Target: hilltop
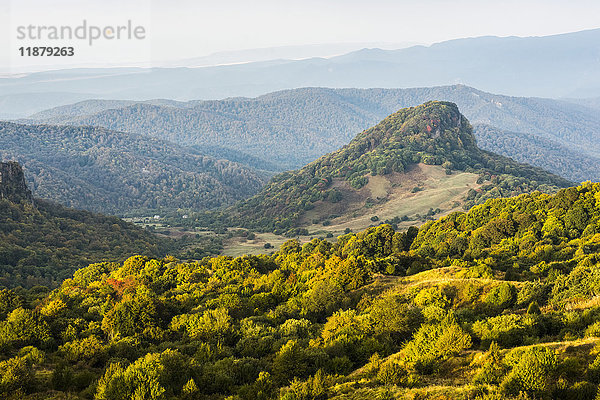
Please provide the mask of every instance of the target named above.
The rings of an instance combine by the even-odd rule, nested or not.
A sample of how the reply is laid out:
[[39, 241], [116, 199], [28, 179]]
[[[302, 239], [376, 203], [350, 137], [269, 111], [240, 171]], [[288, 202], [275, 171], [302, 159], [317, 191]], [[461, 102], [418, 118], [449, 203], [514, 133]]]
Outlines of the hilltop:
[[[382, 192], [381, 198], [371, 198], [373, 191], [361, 192], [363, 188], [379, 177], [385, 177], [389, 184], [402, 185], [408, 174], [421, 164], [439, 166], [447, 175], [468, 173], [473, 175], [476, 187], [472, 187], [460, 204], [466, 208], [494, 197], [507, 197], [536, 190], [553, 191], [560, 187], [569, 186], [569, 181], [541, 170], [477, 148], [471, 125], [454, 103], [433, 101], [419, 106], [403, 109], [389, 116], [373, 127], [359, 134], [347, 145], [318, 159], [299, 170], [280, 174], [274, 177], [269, 184], [256, 195], [218, 214], [199, 214], [193, 223], [209, 222], [226, 226], [239, 225], [254, 229], [293, 234], [295, 228], [306, 224], [305, 215], [313, 210], [324, 209], [338, 216], [320, 215], [321, 220], [334, 219], [350, 212], [365, 212], [371, 203], [391, 201], [397, 193]], [[403, 188], [415, 193], [423, 187]], [[360, 204], [362, 209], [351, 209], [350, 204]]]

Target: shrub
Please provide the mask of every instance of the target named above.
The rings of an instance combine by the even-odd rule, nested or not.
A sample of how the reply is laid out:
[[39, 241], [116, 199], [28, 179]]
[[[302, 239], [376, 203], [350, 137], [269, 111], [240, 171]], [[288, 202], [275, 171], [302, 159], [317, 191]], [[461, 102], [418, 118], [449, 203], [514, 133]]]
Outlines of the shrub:
[[185, 365], [181, 354], [172, 350], [166, 350], [161, 353], [149, 353], [126, 367], [119, 363], [110, 364], [98, 382], [96, 394], [96, 400], [118, 400], [126, 398], [145, 399], [151, 400], [172, 397], [174, 393], [179, 392], [189, 380], [189, 366]]
[[592, 382], [598, 384], [600, 383], [600, 355], [598, 355], [590, 364], [588, 368], [587, 375], [588, 379]]
[[543, 304], [545, 297], [545, 291], [546, 289], [544, 285], [538, 281], [532, 282], [525, 282], [522, 287], [519, 291], [517, 295], [517, 305], [523, 307], [528, 304], [534, 301], [538, 302], [538, 304]]
[[535, 334], [535, 320], [533, 316], [527, 315], [507, 314], [509, 315], [501, 315], [484, 320], [476, 321], [472, 327], [473, 332], [481, 341], [483, 346], [487, 346], [491, 341], [495, 341], [505, 347], [510, 347], [524, 343], [524, 338]]
[[424, 324], [415, 334], [413, 340], [407, 343], [404, 349], [405, 354], [409, 363], [422, 373], [431, 373], [437, 367], [438, 363], [451, 357], [466, 349], [470, 348], [472, 344], [470, 335], [466, 332], [451, 318], [448, 318], [438, 324]]
[[499, 309], [504, 309], [509, 307], [513, 305], [516, 299], [516, 291], [515, 286], [509, 283], [505, 282], [490, 291], [486, 297], [485, 302], [494, 308]]
[[61, 350], [65, 358], [66, 359], [72, 362], [93, 360], [91, 359], [101, 356], [104, 349], [102, 344], [96, 336], [90, 336], [86, 338], [65, 343], [65, 345], [61, 346]]
[[10, 394], [15, 392], [18, 390], [28, 390], [33, 384], [34, 376], [32, 372], [31, 364], [27, 362], [26, 357], [14, 357], [0, 363], [0, 394]]
[[307, 375], [309, 366], [305, 350], [300, 346], [298, 342], [294, 340], [290, 340], [278, 351], [273, 362], [273, 372], [278, 382], [284, 383], [288, 383], [294, 378], [302, 378]]
[[407, 370], [403, 367], [399, 361], [392, 359], [390, 359], [383, 363], [382, 363], [377, 374], [377, 380], [382, 384], [387, 386], [392, 385], [397, 385], [408, 386], [410, 382], [409, 374]]
[[288, 389], [284, 391], [282, 399], [291, 400], [323, 400], [328, 398], [329, 387], [333, 386], [335, 381], [333, 376], [327, 375], [321, 370], [318, 370], [314, 376], [310, 377], [305, 381], [301, 381], [296, 379], [291, 383]]
[[518, 394], [519, 389], [531, 394], [538, 395], [549, 391], [552, 381], [554, 373], [557, 367], [557, 357], [553, 350], [545, 347], [533, 347], [525, 351], [519, 358], [519, 360], [505, 379], [501, 385], [507, 394]]
[[505, 373], [505, 369], [502, 363], [499, 346], [494, 342], [492, 342], [488, 351], [485, 356], [485, 359], [483, 364], [474, 377], [474, 383], [479, 384], [494, 385], [500, 383], [501, 379]]
[[437, 286], [421, 290], [417, 295], [414, 300], [415, 304], [421, 307], [436, 306], [442, 308], [446, 308], [450, 303], [448, 299], [443, 292], [441, 288]]

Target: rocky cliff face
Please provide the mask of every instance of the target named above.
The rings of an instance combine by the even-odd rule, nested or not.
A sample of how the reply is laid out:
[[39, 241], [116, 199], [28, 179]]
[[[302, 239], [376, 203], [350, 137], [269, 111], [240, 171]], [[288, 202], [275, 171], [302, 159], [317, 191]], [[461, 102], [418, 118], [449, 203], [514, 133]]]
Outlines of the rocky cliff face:
[[17, 162], [0, 162], [0, 199], [7, 199], [11, 201], [18, 202], [25, 200], [31, 202], [32, 200], [32, 195], [27, 186], [22, 168]]

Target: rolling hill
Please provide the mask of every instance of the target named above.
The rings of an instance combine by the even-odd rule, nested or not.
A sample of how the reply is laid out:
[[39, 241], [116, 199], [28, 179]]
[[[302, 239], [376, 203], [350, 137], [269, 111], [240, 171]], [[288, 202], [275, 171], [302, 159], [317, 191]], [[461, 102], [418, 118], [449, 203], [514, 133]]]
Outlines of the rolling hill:
[[[600, 180], [600, 115], [592, 108], [563, 101], [535, 98], [521, 98], [497, 95], [460, 85], [442, 87], [405, 89], [342, 89], [308, 88], [277, 92], [251, 99], [241, 98], [214, 101], [166, 102], [154, 101], [117, 107], [115, 102], [90, 101], [46, 111], [35, 116], [34, 122], [102, 126], [111, 129], [158, 137], [186, 146], [196, 146], [201, 152], [243, 163], [259, 168], [279, 171], [301, 167], [319, 157], [348, 143], [356, 132], [366, 129], [400, 108], [415, 106], [431, 100], [441, 100], [455, 102], [467, 118], [475, 124], [475, 135], [481, 148], [543, 168], [573, 181]], [[558, 151], [565, 163], [553, 162]], [[497, 133], [493, 135], [482, 124], [494, 127]]]
[[416, 107], [402, 109], [386, 118], [375, 126], [357, 135], [349, 144], [334, 152], [325, 155], [297, 171], [285, 172], [276, 176], [255, 196], [217, 214], [199, 214], [190, 219], [190, 223], [209, 224], [224, 226], [239, 226], [294, 235], [298, 233], [298, 228], [310, 224], [309, 215], [318, 222], [368, 213], [374, 205], [392, 201], [399, 193], [368, 187], [375, 181], [385, 179], [382, 183], [414, 194], [425, 189], [419, 186], [409, 187], [406, 182], [420, 182], [410, 176], [423, 165], [432, 165], [445, 170], [447, 175], [468, 173], [473, 176], [473, 184], [466, 196], [450, 208], [461, 206], [466, 208], [492, 197], [506, 197], [535, 190], [550, 191], [570, 185], [569, 181], [541, 170], [483, 150], [478, 148], [470, 124], [453, 103], [432, 101]]
[[0, 160], [17, 160], [23, 164], [30, 185], [35, 196], [53, 200], [67, 206], [112, 214], [120, 214], [142, 210], [173, 209], [181, 207], [201, 209], [207, 209], [229, 204], [253, 194], [265, 183], [265, 175], [245, 166], [205, 155], [194, 149], [186, 148], [158, 139], [131, 133], [111, 131], [103, 128], [41, 125], [22, 125], [0, 121]]

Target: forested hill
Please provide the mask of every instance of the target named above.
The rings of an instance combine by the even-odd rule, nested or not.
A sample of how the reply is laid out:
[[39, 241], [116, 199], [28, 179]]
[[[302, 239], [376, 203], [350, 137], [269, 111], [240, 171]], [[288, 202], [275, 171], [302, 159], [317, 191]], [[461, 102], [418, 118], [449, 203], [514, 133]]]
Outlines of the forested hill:
[[575, 181], [589, 180], [596, 181], [600, 180], [600, 157], [584, 152], [575, 152], [564, 144], [533, 134], [500, 129], [486, 124], [474, 124], [478, 145], [487, 150], [499, 154], [505, 154], [511, 149], [511, 158], [519, 162], [542, 167], [546, 170]]
[[283, 173], [274, 177], [268, 185], [255, 196], [221, 213], [219, 223], [238, 224], [256, 229], [271, 230], [282, 233], [296, 226], [305, 212], [324, 202], [334, 203], [343, 202], [345, 196], [369, 183], [369, 176], [404, 173], [417, 163], [443, 166], [449, 175], [454, 171], [474, 172], [481, 175], [480, 180], [484, 185], [472, 195], [470, 200], [473, 205], [491, 197], [505, 197], [536, 190], [553, 191], [561, 187], [569, 186], [569, 181], [544, 171], [483, 150], [478, 148], [470, 124], [453, 103], [432, 101], [416, 107], [403, 109], [391, 115], [375, 126], [359, 134], [347, 145], [335, 152], [327, 154], [297, 171]]
[[0, 213], [0, 286], [30, 286], [42, 284], [51, 286], [61, 282], [75, 270], [92, 262], [102, 260], [119, 261], [134, 253], [141, 253], [151, 256], [165, 256], [169, 242], [115, 217], [108, 217], [93, 213], [66, 208], [54, 203], [39, 199], [31, 200], [31, 194], [25, 185], [22, 168], [17, 163], [0, 163]]
[[0, 121], [0, 160], [17, 160], [23, 164], [31, 189], [36, 197], [50, 199], [67, 206], [110, 214], [120, 214], [139, 209], [148, 210], [185, 207], [199, 209], [208, 209], [230, 204], [257, 192], [266, 180], [264, 175], [249, 167], [201, 154], [198, 150], [179, 146], [162, 140], [132, 133], [110, 131], [103, 128], [85, 126], [81, 127], [42, 125], [22, 125]]
[[[37, 122], [73, 125], [92, 125], [162, 138], [186, 146], [198, 145], [204, 153], [206, 146], [220, 151], [212, 154], [238, 162], [250, 164], [243, 153], [269, 161], [273, 166], [252, 162], [260, 168], [283, 170], [299, 168], [327, 153], [336, 150], [350, 141], [354, 134], [372, 126], [399, 109], [418, 105], [430, 100], [441, 100], [456, 103], [462, 112], [472, 123], [489, 125], [511, 134], [509, 140], [500, 135], [488, 135], [489, 131], [474, 129], [479, 147], [541, 168], [575, 181], [600, 180], [600, 117], [597, 111], [588, 107], [557, 100], [506, 96], [489, 93], [462, 85], [426, 88], [394, 89], [349, 89], [303, 88], [272, 93], [254, 98], [233, 98], [215, 101], [168, 102], [159, 100], [128, 105], [121, 102], [92, 100], [46, 111], [35, 116]], [[558, 148], [565, 165], [554, 163], [554, 154]]]

